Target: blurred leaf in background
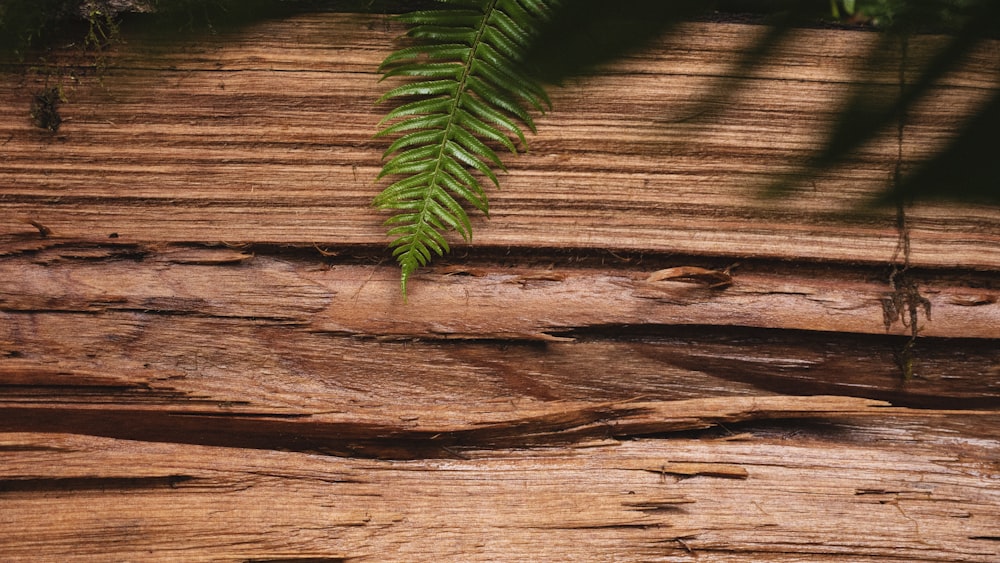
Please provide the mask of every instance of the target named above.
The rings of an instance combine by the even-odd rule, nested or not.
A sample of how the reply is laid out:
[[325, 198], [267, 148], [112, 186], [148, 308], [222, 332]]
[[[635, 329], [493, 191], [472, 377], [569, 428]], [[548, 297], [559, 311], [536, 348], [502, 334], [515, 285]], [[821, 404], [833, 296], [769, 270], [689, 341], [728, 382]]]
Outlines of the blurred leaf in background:
[[[570, 0], [553, 18], [525, 59], [527, 65], [544, 81], [559, 83], [572, 76], [591, 73], [601, 64], [626, 56], [656, 38], [673, 32], [679, 23], [695, 18], [716, 18], [721, 11], [769, 27], [745, 52], [729, 77], [720, 77], [713, 92], [701, 101], [702, 116], [733, 101], [734, 95], [757, 67], [767, 64], [784, 37], [796, 27], [841, 23], [868, 27], [882, 34], [859, 68], [906, 64], [906, 42], [914, 33], [943, 33], [948, 38], [937, 46], [924, 66], [907, 68], [895, 93], [886, 96], [884, 85], [868, 85], [857, 79], [822, 148], [794, 173], [776, 180], [765, 191], [770, 195], [788, 194], [805, 179], [848, 161], [853, 151], [880, 135], [892, 135], [911, 109], [924, 98], [943, 77], [960, 66], [982, 46], [983, 41], [1000, 38], [1000, 0], [868, 0], [817, 2], [773, 0], [758, 1], [720, 0], [714, 2], [634, 0], [612, 3], [596, 0]], [[958, 127], [959, 131], [941, 151], [891, 180], [871, 201], [859, 202], [859, 206], [897, 202], [904, 198], [1000, 203], [1000, 123], [998, 119], [1000, 100], [996, 91], [990, 101]]]
[[[743, 54], [729, 77], [719, 78], [715, 89], [702, 102], [705, 118], [729, 103], [757, 67], [767, 63], [783, 40], [795, 27], [835, 24], [862, 25], [879, 31], [883, 36], [859, 67], [893, 64], [905, 55], [907, 38], [917, 33], [931, 32], [947, 34], [921, 68], [907, 68], [899, 89], [891, 96], [857, 80], [823, 146], [797, 172], [775, 180], [766, 192], [775, 195], [789, 193], [806, 178], [849, 161], [852, 151], [879, 136], [890, 134], [945, 76], [981, 49], [985, 40], [1000, 38], [1000, 0], [621, 0], [567, 0], [542, 31], [524, 62], [543, 81], [559, 83], [572, 76], [594, 72], [600, 64], [621, 58], [692, 19], [718, 18], [721, 12], [769, 27]], [[153, 11], [154, 15], [136, 16], [163, 30], [200, 29], [238, 25], [300, 11], [336, 8], [363, 11], [384, 11], [425, 8], [427, 2], [287, 0], [0, 0], [0, 56], [23, 58], [28, 49], [39, 47], [52, 38], [84, 45], [96, 21], [102, 30], [116, 25], [114, 9], [132, 12]], [[906, 198], [1000, 203], [1000, 109], [1000, 84], [996, 84], [987, 103], [957, 126], [959, 132], [937, 153], [895, 176], [878, 195], [864, 204], [884, 204]], [[73, 40], [65, 30], [74, 26], [81, 29]], [[106, 21], [95, 20], [95, 9]]]

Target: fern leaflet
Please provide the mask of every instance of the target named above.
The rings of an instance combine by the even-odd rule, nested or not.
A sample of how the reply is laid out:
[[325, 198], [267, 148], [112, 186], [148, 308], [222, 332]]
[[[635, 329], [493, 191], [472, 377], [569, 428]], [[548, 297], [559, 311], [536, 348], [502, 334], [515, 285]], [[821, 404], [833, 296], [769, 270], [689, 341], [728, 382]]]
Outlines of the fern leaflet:
[[438, 0], [450, 6], [405, 14], [398, 18], [411, 26], [407, 34], [417, 43], [389, 54], [380, 67], [383, 78], [410, 77], [415, 80], [391, 89], [378, 100], [401, 102], [382, 119], [377, 137], [394, 137], [383, 155], [384, 165], [378, 177], [399, 176], [373, 200], [376, 207], [396, 213], [386, 221], [394, 255], [401, 266], [401, 288], [405, 298], [407, 281], [415, 270], [450, 250], [444, 232], [454, 229], [468, 242], [473, 230], [463, 202], [489, 215], [488, 199], [478, 177], [486, 177], [499, 188], [499, 181], [493, 169], [506, 170], [494, 147], [501, 146], [514, 153], [527, 144], [521, 125], [536, 131], [529, 109], [542, 112], [551, 105], [546, 92], [521, 68], [521, 61], [539, 27], [549, 16], [557, 0]]

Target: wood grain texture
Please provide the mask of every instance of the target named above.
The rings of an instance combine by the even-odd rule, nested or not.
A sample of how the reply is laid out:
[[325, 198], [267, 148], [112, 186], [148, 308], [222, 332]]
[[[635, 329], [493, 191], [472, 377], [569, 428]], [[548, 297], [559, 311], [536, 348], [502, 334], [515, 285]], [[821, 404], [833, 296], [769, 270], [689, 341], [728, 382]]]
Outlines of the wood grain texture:
[[[72, 244], [45, 239], [0, 258], [0, 497], [3, 552], [17, 558], [86, 560], [108, 552], [121, 559], [186, 560], [503, 560], [818, 561], [991, 561], [996, 558], [1000, 461], [1000, 348], [987, 331], [976, 338], [920, 338], [916, 354], [919, 377], [903, 384], [894, 355], [904, 337], [849, 330], [857, 320], [836, 317], [836, 298], [831, 311], [812, 312], [841, 328], [806, 331], [784, 317], [771, 315], [766, 293], [743, 321], [731, 324], [711, 313], [710, 303], [745, 284], [739, 272], [726, 289], [659, 287], [661, 274], [620, 269], [506, 267], [481, 261], [426, 274], [421, 283], [450, 296], [454, 284], [474, 283], [431, 307], [420, 293], [399, 304], [394, 267], [322, 262], [337, 258], [210, 247]], [[589, 295], [608, 277], [630, 288], [602, 309]], [[628, 314], [650, 299], [697, 308]], [[809, 277], [775, 270], [756, 275], [808, 287]], [[822, 287], [847, 293], [858, 282], [827, 276]]]
[[[467, 459], [379, 462], [297, 453], [120, 441], [61, 434], [2, 433], [0, 490], [7, 556], [33, 558], [43, 549], [63, 560], [86, 560], [112, 553], [121, 558], [186, 560], [453, 561], [537, 560], [704, 561], [995, 561], [998, 489], [984, 486], [997, 472], [958, 454], [943, 456], [921, 450], [926, 441], [912, 428], [896, 438], [915, 439], [908, 448], [830, 443], [806, 430], [794, 442], [745, 434], [735, 439], [651, 440], [592, 444], [584, 448], [534, 451], [508, 450], [466, 453]], [[675, 474], [673, 465], [703, 467], [703, 475]], [[719, 474], [713, 468], [733, 472], [738, 466], [746, 475]]]
[[[875, 35], [833, 30], [797, 30], [771, 64], [738, 76], [732, 57], [762, 29], [747, 25], [693, 23], [644, 52], [553, 94], [556, 108], [493, 195], [492, 220], [477, 221], [475, 246], [416, 274], [405, 304], [371, 199], [382, 144], [370, 138], [381, 110], [370, 105], [383, 88], [372, 71], [400, 30], [380, 17], [313, 13], [180, 43], [135, 35], [119, 48], [99, 82], [63, 52], [50, 69], [6, 68], [0, 80], [0, 547], [4, 560], [295, 561], [830, 561], [997, 561], [1000, 557], [1000, 212], [988, 208], [921, 206], [909, 209], [913, 265], [904, 275], [919, 291], [919, 339], [908, 349], [912, 329], [887, 313], [898, 236], [892, 214], [838, 215], [891, 174], [899, 148], [892, 135], [863, 148], [849, 166], [829, 171], [780, 210], [757, 200], [758, 189], [817, 147], [844, 91], [892, 92], [897, 71], [859, 66]], [[906, 164], [941, 141], [997, 84], [996, 43], [987, 43], [910, 115], [904, 140]], [[54, 134], [32, 128], [26, 114], [33, 90], [58, 81], [66, 90], [62, 127]], [[911, 44], [907, 64], [918, 66], [939, 38], [924, 37]], [[913, 378], [901, 380], [903, 358], [913, 364]]]
[[[317, 13], [183, 42], [129, 37], [98, 80], [82, 66], [12, 75], [0, 85], [0, 213], [41, 222], [63, 237], [98, 238], [114, 233], [128, 241], [208, 241], [384, 245], [382, 216], [368, 205], [380, 188], [373, 183], [385, 143], [371, 138], [383, 109], [372, 103], [385, 88], [373, 71], [401, 30], [381, 17]], [[554, 113], [541, 119], [529, 153], [512, 160], [501, 191], [493, 191], [492, 220], [475, 219], [476, 246], [628, 249], [705, 255], [877, 262], [891, 260], [897, 241], [892, 214], [840, 216], [892, 176], [900, 148], [894, 130], [860, 150], [848, 165], [811, 178], [799, 196], [778, 206], [757, 199], [761, 189], [795, 167], [822, 143], [844, 95], [856, 90], [875, 100], [895, 92], [899, 73], [889, 50], [885, 67], [863, 67], [870, 50], [884, 48], [873, 33], [806, 29], [792, 35], [767, 65], [744, 77], [733, 62], [764, 28], [749, 25], [692, 23], [605, 73], [553, 89]], [[1000, 263], [1000, 220], [995, 209], [921, 206], [911, 211], [914, 265], [992, 267]], [[996, 42], [988, 42], [959, 70], [947, 76], [908, 117], [903, 146], [904, 168], [947, 138], [1000, 81]], [[34, 90], [62, 83], [69, 101], [61, 106], [64, 123], [56, 135], [34, 128], [26, 117]], [[906, 63], [916, 72], [930, 56], [937, 38], [913, 40]], [[0, 235], [23, 232], [31, 227], [5, 220]]]

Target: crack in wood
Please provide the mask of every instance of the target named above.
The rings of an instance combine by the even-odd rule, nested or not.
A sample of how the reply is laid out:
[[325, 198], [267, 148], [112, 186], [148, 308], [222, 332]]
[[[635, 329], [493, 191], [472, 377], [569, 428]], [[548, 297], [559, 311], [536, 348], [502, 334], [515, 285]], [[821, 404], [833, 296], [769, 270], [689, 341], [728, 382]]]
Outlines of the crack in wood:
[[[564, 445], [600, 438], [618, 438], [657, 435], [707, 428], [720, 424], [760, 420], [880, 415], [887, 403], [843, 397], [778, 397], [707, 399], [658, 402], [624, 402], [579, 406], [548, 405], [543, 414], [495, 422], [466, 421], [462, 423], [436, 426], [431, 420], [419, 426], [364, 422], [350, 416], [332, 416], [314, 413], [182, 411], [164, 410], [96, 409], [81, 407], [36, 407], [11, 405], [0, 408], [0, 431], [79, 433], [123, 439], [265, 449], [317, 452], [329, 455], [391, 459], [443, 458], [461, 456], [461, 449], [494, 449]], [[721, 467], [716, 470], [701, 468], [702, 473], [739, 478], [740, 469]], [[891, 409], [896, 415], [906, 410]]]
[[115, 491], [160, 488], [177, 488], [185, 483], [189, 483], [199, 480], [193, 476], [181, 474], [174, 474], [164, 476], [142, 477], [127, 476], [117, 477], [75, 477], [0, 479], [0, 495], [7, 493], [40, 492], [94, 491]]
[[[786, 208], [753, 205], [752, 187], [820, 141], [838, 89], [847, 88], [875, 33], [794, 30], [746, 88], [724, 90], [730, 101], [693, 120], [690, 103], [709, 85], [732, 84], [732, 58], [762, 27], [692, 23], [621, 63], [634, 88], [588, 76], [585, 101], [568, 89], [552, 93], [568, 124], [554, 136], [543, 132], [503, 192], [504, 205], [473, 249], [425, 270], [407, 308], [398, 306], [398, 277], [367, 201], [378, 163], [364, 130], [378, 119], [371, 104], [377, 59], [399, 27], [379, 19], [317, 14], [194, 39], [182, 52], [133, 41], [100, 89], [78, 83], [58, 140], [32, 132], [22, 113], [46, 70], [30, 69], [25, 86], [0, 83], [0, 102], [23, 110], [4, 135], [0, 204], [7, 217], [29, 217], [53, 232], [13, 222], [0, 237], [0, 369], [15, 384], [0, 388], [0, 416], [4, 477], [43, 492], [4, 496], [4, 518], [14, 517], [0, 543], [13, 557], [224, 558], [257, 563], [335, 563], [353, 553], [412, 560], [724, 559], [738, 561], [996, 561], [993, 505], [1000, 376], [996, 212], [931, 206], [908, 210], [915, 253], [907, 271], [936, 315], [920, 334], [920, 375], [903, 386], [888, 350], [913, 334], [908, 302], [888, 296], [899, 319], [883, 334], [886, 259], [895, 241], [882, 214], [840, 214], [843, 206], [884, 183], [886, 166], [904, 164], [897, 146], [875, 142]], [[912, 120], [905, 140], [919, 152], [953, 127], [997, 81], [993, 41], [966, 66], [941, 80]], [[78, 481], [85, 494], [72, 494], [73, 478], [110, 473], [109, 479], [157, 479], [190, 474], [211, 482], [176, 493], [163, 483], [132, 495], [101, 494], [100, 480]], [[871, 67], [863, 77], [880, 97], [896, 87], [893, 74]], [[855, 400], [772, 395], [856, 395], [924, 409], [915, 411]], [[337, 136], [317, 133], [315, 115], [332, 112]], [[937, 37], [915, 37], [911, 56], [927, 58]], [[738, 281], [722, 290], [724, 267], [739, 260]], [[210, 242], [250, 238], [241, 248], [218, 248]], [[693, 501], [674, 511], [676, 492]], [[900, 501], [908, 512], [874, 504]], [[757, 136], [760, 126], [787, 134]], [[599, 151], [579, 150], [603, 137]]]
[[644, 467], [638, 468], [643, 471], [658, 474], [662, 477], [668, 475], [683, 478], [688, 478], [700, 476], [742, 480], [748, 478], [749, 474], [745, 467], [730, 464], [701, 462], [691, 463], [678, 463], [673, 462], [655, 466]]
[[280, 557], [278, 558], [253, 558], [243, 560], [243, 563], [347, 563], [356, 558], [350, 557]]

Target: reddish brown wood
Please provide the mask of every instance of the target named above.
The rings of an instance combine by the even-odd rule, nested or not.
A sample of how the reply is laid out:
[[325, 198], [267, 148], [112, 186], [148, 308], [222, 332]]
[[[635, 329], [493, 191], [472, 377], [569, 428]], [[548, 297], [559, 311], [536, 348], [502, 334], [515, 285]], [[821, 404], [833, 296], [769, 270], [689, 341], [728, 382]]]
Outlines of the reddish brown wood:
[[[13, 219], [0, 226], [0, 236], [36, 232], [20, 219], [40, 222], [64, 238], [148, 241], [292, 243], [323, 246], [384, 245], [383, 215], [368, 205], [380, 188], [373, 183], [386, 142], [371, 137], [385, 108], [372, 104], [385, 89], [374, 70], [402, 28], [376, 16], [321, 14], [261, 23], [243, 30], [180, 41], [128, 36], [99, 77], [83, 66], [13, 75], [0, 83], [0, 186], [5, 186], [0, 211]], [[800, 30], [751, 77], [734, 76], [734, 59], [764, 28], [740, 24], [692, 23], [605, 73], [552, 89], [554, 112], [541, 118], [527, 154], [510, 159], [502, 190], [492, 192], [491, 220], [475, 218], [475, 247], [610, 249], [720, 256], [882, 263], [892, 260], [898, 239], [893, 211], [840, 217], [892, 176], [900, 149], [894, 129], [860, 151], [848, 165], [815, 177], [794, 197], [778, 206], [757, 196], [822, 144], [843, 96], [858, 87], [874, 98], [896, 92], [899, 71], [877, 34], [858, 31]], [[997, 210], [974, 207], [919, 206], [910, 210], [913, 265], [994, 269], [1000, 264]], [[994, 90], [1000, 74], [995, 42], [986, 42], [962, 70], [948, 75], [908, 117], [903, 149], [905, 167], [943, 141]], [[33, 126], [27, 116], [33, 90], [60, 83], [69, 100], [61, 106], [64, 122], [56, 135]], [[906, 64], [915, 72], [930, 59], [937, 37], [911, 41]], [[871, 49], [884, 50], [885, 67], [863, 67]]]
[[[475, 244], [415, 275], [404, 304], [377, 213], [369, 207], [383, 143], [371, 139], [380, 112], [375, 67], [401, 29], [379, 17], [316, 13], [180, 43], [133, 36], [112, 55], [100, 81], [62, 52], [49, 68], [5, 68], [0, 84], [0, 553], [15, 560], [338, 561], [995, 561], [1000, 559], [1000, 244], [1000, 212], [991, 208], [928, 205], [908, 208], [913, 267], [904, 274], [918, 289], [918, 339], [891, 309], [907, 295], [890, 286], [891, 265], [901, 265], [894, 213], [838, 216], [892, 174], [898, 153], [895, 132], [862, 149], [848, 167], [831, 170], [779, 208], [755, 198], [760, 188], [819, 144], [844, 91], [863, 86], [878, 94], [897, 88], [898, 68], [860, 68], [876, 35], [842, 30], [800, 30], [753, 77], [733, 76], [733, 56], [761, 27], [699, 22], [597, 75], [554, 91], [555, 110], [493, 194], [492, 220], [477, 220]], [[989, 42], [907, 117], [903, 165], [934, 148], [997, 84], [996, 42]], [[26, 115], [32, 91], [57, 82], [65, 87], [64, 122], [56, 134], [34, 129]], [[906, 64], [919, 66], [939, 37], [913, 39]]]

